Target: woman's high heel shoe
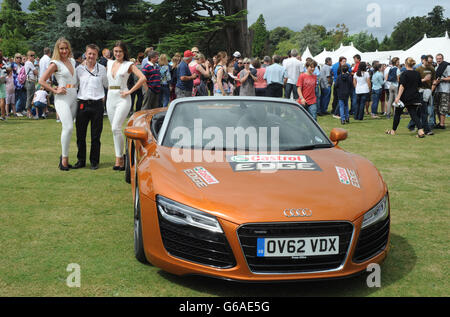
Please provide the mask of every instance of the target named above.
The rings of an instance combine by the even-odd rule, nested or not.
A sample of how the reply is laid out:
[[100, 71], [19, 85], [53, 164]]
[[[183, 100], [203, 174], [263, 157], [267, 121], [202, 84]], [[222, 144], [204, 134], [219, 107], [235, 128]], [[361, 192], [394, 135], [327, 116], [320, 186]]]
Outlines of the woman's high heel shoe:
[[60, 159], [59, 166], [58, 166], [61, 171], [69, 171], [70, 167], [69, 169], [69, 166], [65, 167], [64, 165], [63, 167], [62, 160], [62, 156], [60, 156]]

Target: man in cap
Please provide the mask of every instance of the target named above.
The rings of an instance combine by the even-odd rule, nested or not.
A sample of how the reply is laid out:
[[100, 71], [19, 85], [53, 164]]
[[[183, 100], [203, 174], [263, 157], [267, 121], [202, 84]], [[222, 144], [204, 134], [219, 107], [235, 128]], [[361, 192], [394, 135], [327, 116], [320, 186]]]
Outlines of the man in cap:
[[184, 52], [183, 59], [177, 68], [177, 82], [175, 92], [177, 98], [192, 97], [193, 81], [197, 78], [197, 74], [192, 75], [192, 74], [189, 68], [189, 63], [193, 60], [194, 54], [189, 50]]

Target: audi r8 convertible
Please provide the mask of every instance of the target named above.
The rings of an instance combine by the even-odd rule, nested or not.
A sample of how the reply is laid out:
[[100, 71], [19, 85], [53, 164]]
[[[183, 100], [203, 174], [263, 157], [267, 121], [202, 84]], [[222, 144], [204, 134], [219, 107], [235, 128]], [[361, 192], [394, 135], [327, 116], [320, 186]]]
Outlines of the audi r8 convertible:
[[288, 100], [256, 97], [201, 97], [175, 100], [169, 107], [138, 112], [131, 117], [126, 128], [126, 180], [131, 184], [134, 201], [134, 241], [136, 258], [143, 263], [148, 262], [176, 275], [203, 275], [238, 281], [270, 281], [345, 277], [365, 271], [370, 263], [381, 263], [387, 255], [390, 237], [390, 210], [388, 189], [376, 167], [361, 156], [344, 151], [337, 144], [347, 138], [347, 131], [340, 129], [333, 129], [329, 138], [302, 106]]

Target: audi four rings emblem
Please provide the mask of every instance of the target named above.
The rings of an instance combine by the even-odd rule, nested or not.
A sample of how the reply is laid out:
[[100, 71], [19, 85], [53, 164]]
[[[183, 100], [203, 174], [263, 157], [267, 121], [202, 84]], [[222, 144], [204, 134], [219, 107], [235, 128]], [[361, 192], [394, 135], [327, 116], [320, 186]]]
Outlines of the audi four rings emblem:
[[312, 212], [310, 209], [306, 208], [301, 208], [297, 209], [285, 209], [283, 213], [284, 215], [285, 216], [289, 218], [294, 217], [310, 217], [312, 216]]

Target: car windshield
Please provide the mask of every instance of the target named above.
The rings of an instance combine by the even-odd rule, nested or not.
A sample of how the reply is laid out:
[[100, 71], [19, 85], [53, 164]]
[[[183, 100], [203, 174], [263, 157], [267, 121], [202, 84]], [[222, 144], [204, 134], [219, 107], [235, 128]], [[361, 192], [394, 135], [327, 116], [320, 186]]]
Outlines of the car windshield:
[[285, 151], [308, 150], [319, 148], [332, 147], [332, 144], [320, 128], [306, 113], [300, 106], [287, 102], [282, 102], [259, 100], [235, 100], [225, 101], [207, 100], [191, 101], [181, 102], [175, 106], [162, 141], [162, 146], [210, 150]]

